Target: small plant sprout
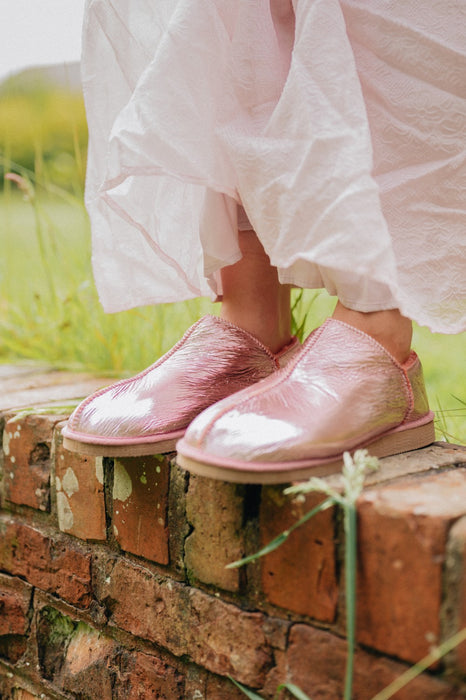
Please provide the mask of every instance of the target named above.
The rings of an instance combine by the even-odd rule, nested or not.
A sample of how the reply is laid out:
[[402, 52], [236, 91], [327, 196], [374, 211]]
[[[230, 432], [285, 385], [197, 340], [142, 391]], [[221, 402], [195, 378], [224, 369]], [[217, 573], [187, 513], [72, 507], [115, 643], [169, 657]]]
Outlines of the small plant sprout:
[[320, 492], [334, 499], [336, 503], [343, 505], [348, 502], [355, 504], [357, 499], [362, 491], [366, 475], [370, 471], [375, 471], [379, 468], [379, 463], [377, 458], [370, 456], [367, 450], [357, 450], [352, 457], [350, 453], [345, 452], [343, 456], [343, 466], [340, 481], [341, 488], [333, 488], [324, 478], [313, 477], [306, 481], [291, 486], [284, 490], [285, 495], [303, 495], [312, 492]]

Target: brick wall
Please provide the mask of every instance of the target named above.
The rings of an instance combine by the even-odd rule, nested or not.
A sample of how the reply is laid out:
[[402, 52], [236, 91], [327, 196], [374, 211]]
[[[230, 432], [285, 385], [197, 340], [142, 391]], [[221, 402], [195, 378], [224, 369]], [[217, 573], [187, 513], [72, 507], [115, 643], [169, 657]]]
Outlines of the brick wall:
[[[341, 514], [331, 509], [319, 514], [268, 557], [243, 569], [225, 569], [225, 565], [266, 543], [319, 500], [314, 494], [301, 504], [284, 497], [281, 488], [232, 485], [187, 475], [165, 456], [116, 460], [87, 458], [63, 450], [59, 426], [66, 416], [12, 412], [2, 415], [3, 444], [0, 525], [0, 699], [29, 700], [36, 698], [94, 700], [150, 699], [231, 700], [244, 697], [228, 680], [229, 675], [271, 699], [278, 684], [288, 680], [302, 687], [313, 700], [341, 700], [345, 664], [344, 599], [342, 584], [343, 540]], [[368, 700], [432, 647], [466, 625], [466, 448], [443, 445], [385, 460], [380, 471], [372, 477], [359, 502], [358, 650], [356, 659], [354, 700]], [[399, 700], [455, 700], [466, 696], [466, 643], [395, 696]]]

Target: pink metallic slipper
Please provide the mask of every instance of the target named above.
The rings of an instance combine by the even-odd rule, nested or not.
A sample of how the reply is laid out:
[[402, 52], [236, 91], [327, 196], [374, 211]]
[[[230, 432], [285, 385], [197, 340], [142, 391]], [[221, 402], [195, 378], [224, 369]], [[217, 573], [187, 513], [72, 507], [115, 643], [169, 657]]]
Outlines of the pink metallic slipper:
[[205, 411], [192, 422], [184, 438], [177, 445], [177, 463], [194, 473], [227, 481], [247, 483], [281, 483], [330, 473], [339, 470], [344, 452], [366, 447], [372, 455], [380, 457], [420, 448], [434, 441], [433, 413], [429, 410], [420, 362], [414, 351], [402, 366], [373, 338], [343, 322], [330, 318], [306, 340], [303, 349], [287, 367], [256, 385], [223, 400]]
[[164, 453], [174, 450], [176, 442], [184, 433], [192, 419], [211, 404], [266, 377], [287, 363], [301, 346], [295, 337], [279, 354], [274, 354], [250, 334], [235, 325], [215, 316], [205, 316], [190, 328], [176, 345], [154, 364], [134, 377], [120, 381], [91, 395], [75, 409], [63, 430], [64, 446], [69, 450], [85, 454], [112, 456], [129, 456]]

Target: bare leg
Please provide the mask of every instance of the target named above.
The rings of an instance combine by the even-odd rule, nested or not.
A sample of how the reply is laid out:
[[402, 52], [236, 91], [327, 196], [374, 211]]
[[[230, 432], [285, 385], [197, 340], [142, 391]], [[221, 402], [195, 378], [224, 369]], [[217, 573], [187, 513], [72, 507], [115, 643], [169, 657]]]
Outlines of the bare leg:
[[412, 322], [401, 314], [398, 309], [365, 313], [348, 309], [338, 301], [333, 317], [361, 330], [374, 338], [382, 345], [402, 364], [409, 356], [412, 340]]
[[[277, 269], [271, 266], [270, 261], [254, 231], [241, 231], [238, 236], [243, 257], [239, 262], [222, 269], [223, 297], [221, 316], [253, 334], [274, 352], [278, 351], [289, 341], [291, 333], [290, 286], [279, 284]], [[372, 312], [359, 312], [347, 308], [339, 301], [334, 312], [333, 317], [361, 330], [374, 338], [386, 348], [400, 363], [406, 360], [410, 352], [412, 336], [412, 323], [396, 309]]]
[[291, 338], [290, 286], [280, 284], [276, 267], [271, 266], [270, 261], [254, 231], [239, 231], [239, 242], [243, 257], [236, 263], [222, 269], [223, 299], [221, 316], [254, 335], [273, 352], [278, 352]]

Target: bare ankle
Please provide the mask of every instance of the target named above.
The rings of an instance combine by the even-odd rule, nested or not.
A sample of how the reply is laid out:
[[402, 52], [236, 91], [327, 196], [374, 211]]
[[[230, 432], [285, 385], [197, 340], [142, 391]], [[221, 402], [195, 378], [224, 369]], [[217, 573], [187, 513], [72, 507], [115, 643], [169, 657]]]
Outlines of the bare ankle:
[[402, 363], [406, 361], [411, 351], [412, 331], [412, 322], [401, 314], [398, 309], [372, 312], [361, 312], [349, 309], [338, 301], [333, 317], [363, 331], [379, 342], [398, 362]]
[[278, 315], [264, 315], [256, 314], [254, 310], [239, 309], [234, 305], [223, 303], [220, 316], [250, 333], [275, 354], [279, 351], [291, 340], [291, 324], [285, 320], [280, 320]]
[[269, 259], [256, 235], [253, 231], [240, 231], [239, 242], [243, 257], [236, 263], [222, 269], [221, 273], [223, 290], [222, 317], [252, 334], [274, 353], [282, 349], [291, 339], [290, 287], [279, 282], [277, 269], [271, 265]]

